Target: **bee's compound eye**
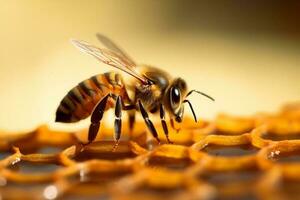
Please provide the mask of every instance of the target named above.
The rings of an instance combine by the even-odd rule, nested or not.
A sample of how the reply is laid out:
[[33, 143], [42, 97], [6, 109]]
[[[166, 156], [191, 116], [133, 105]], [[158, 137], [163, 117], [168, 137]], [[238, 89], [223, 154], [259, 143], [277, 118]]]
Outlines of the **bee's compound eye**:
[[171, 102], [173, 106], [177, 106], [180, 102], [181, 98], [181, 94], [179, 89], [177, 87], [173, 87], [171, 90]]

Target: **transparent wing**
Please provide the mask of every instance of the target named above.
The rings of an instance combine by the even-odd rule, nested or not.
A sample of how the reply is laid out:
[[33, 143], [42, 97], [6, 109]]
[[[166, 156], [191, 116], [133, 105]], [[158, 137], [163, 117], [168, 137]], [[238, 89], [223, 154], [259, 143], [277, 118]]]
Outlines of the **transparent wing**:
[[130, 63], [135, 66], [136, 66], [135, 62], [130, 57], [127, 53], [123, 50], [114, 42], [109, 38], [99, 33], [97, 33], [96, 36], [99, 41], [105, 46], [109, 49], [120, 54], [121, 55], [126, 59], [128, 63]]
[[99, 48], [88, 43], [84, 41], [74, 40], [72, 38], [71, 42], [81, 51], [91, 55], [100, 61], [106, 64], [117, 68], [127, 73], [141, 81], [142, 83], [147, 84], [149, 83], [149, 80], [148, 80], [142, 75], [138, 73], [135, 69], [136, 65], [130, 62], [123, 56], [116, 52], [106, 49]]

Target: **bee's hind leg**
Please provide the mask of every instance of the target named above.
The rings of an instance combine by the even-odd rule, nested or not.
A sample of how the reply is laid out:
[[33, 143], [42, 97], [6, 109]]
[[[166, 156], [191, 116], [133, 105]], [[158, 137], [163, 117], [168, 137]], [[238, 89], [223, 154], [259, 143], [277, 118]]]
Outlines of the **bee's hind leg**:
[[113, 148], [113, 151], [115, 151], [119, 143], [119, 140], [121, 135], [122, 121], [121, 116], [122, 118], [122, 100], [120, 96], [118, 96], [116, 101], [115, 108], [115, 120], [114, 125], [115, 135], [114, 133], [115, 140], [115, 144]]
[[102, 119], [106, 106], [108, 98], [111, 97], [111, 94], [109, 93], [98, 102], [93, 111], [91, 115], [91, 122], [88, 133], [88, 142], [82, 145], [84, 145], [85, 146], [91, 143], [95, 140], [96, 137], [100, 127], [100, 123]]
[[164, 132], [165, 135], [168, 143], [172, 144], [173, 142], [170, 141], [169, 137], [169, 133], [167, 125], [165, 119], [165, 110], [163, 105], [161, 103], [160, 108], [160, 116], [161, 122]]

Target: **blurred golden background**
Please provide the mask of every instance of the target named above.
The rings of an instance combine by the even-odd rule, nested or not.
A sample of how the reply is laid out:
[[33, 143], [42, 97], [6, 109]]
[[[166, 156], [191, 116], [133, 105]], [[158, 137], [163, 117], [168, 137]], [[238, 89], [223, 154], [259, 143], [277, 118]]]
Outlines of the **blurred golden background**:
[[191, 98], [199, 117], [211, 119], [220, 111], [238, 115], [249, 115], [259, 111], [274, 111], [283, 103], [300, 100], [300, 15], [298, 2], [266, 1], [191, 1], [175, 0], [171, 1], [119, 0], [78, 1], [70, 0], [59, 1], [43, 0], [1, 0], [0, 15], [0, 38], [1, 42], [0, 55], [0, 88], [1, 92], [0, 117], [0, 129], [9, 130], [19, 130], [32, 129], [42, 123], [48, 123], [52, 126], [62, 127], [54, 124], [55, 111], [60, 101], [67, 92], [79, 82], [93, 75], [111, 70], [111, 67], [100, 64], [92, 57], [82, 54], [70, 44], [69, 39], [73, 38], [85, 40], [95, 44], [99, 44], [95, 36], [97, 32], [103, 33], [114, 40], [139, 62], [154, 65], [167, 70], [172, 74], [186, 79], [190, 88], [198, 89], [211, 95], [217, 100], [214, 104], [196, 94]]

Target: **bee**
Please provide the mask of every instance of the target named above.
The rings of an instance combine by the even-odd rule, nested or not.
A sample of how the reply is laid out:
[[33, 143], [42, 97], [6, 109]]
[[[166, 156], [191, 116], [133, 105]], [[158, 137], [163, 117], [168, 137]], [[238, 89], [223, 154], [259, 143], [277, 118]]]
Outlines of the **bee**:
[[93, 76], [81, 82], [67, 93], [67, 94], [62, 100], [56, 112], [56, 122], [70, 123], [79, 121], [91, 116], [90, 121], [91, 121], [88, 132], [88, 141], [85, 145], [92, 143], [95, 139], [98, 133], [104, 112], [110, 108], [114, 108], [115, 117], [114, 124], [114, 132], [115, 146], [118, 145], [121, 136], [122, 116], [122, 110], [128, 111], [129, 117], [129, 127], [132, 131], [135, 120], [135, 111], [140, 112], [148, 129], [155, 139], [160, 143], [156, 129], [149, 117], [148, 113], [159, 113], [162, 127], [168, 143], [172, 143], [169, 139], [169, 132], [165, 116], [167, 112], [169, 114], [171, 127], [175, 129], [174, 120], [180, 123], [182, 121], [184, 113], [184, 104], [187, 103], [191, 109], [195, 122], [198, 121], [191, 103], [187, 98], [190, 95], [195, 92], [204, 96], [214, 101], [213, 98], [202, 92], [195, 90], [188, 91], [186, 81], [181, 78], [174, 78], [168, 73], [158, 68], [146, 65], [139, 65], [134, 61], [119, 47], [111, 40], [107, 37], [101, 34], [97, 34], [97, 39], [107, 48], [99, 48], [84, 41], [76, 40], [70, 40], [78, 49], [94, 57], [99, 61], [125, 72], [128, 76], [126, 78], [119, 73], [115, 72], [109, 72]]

